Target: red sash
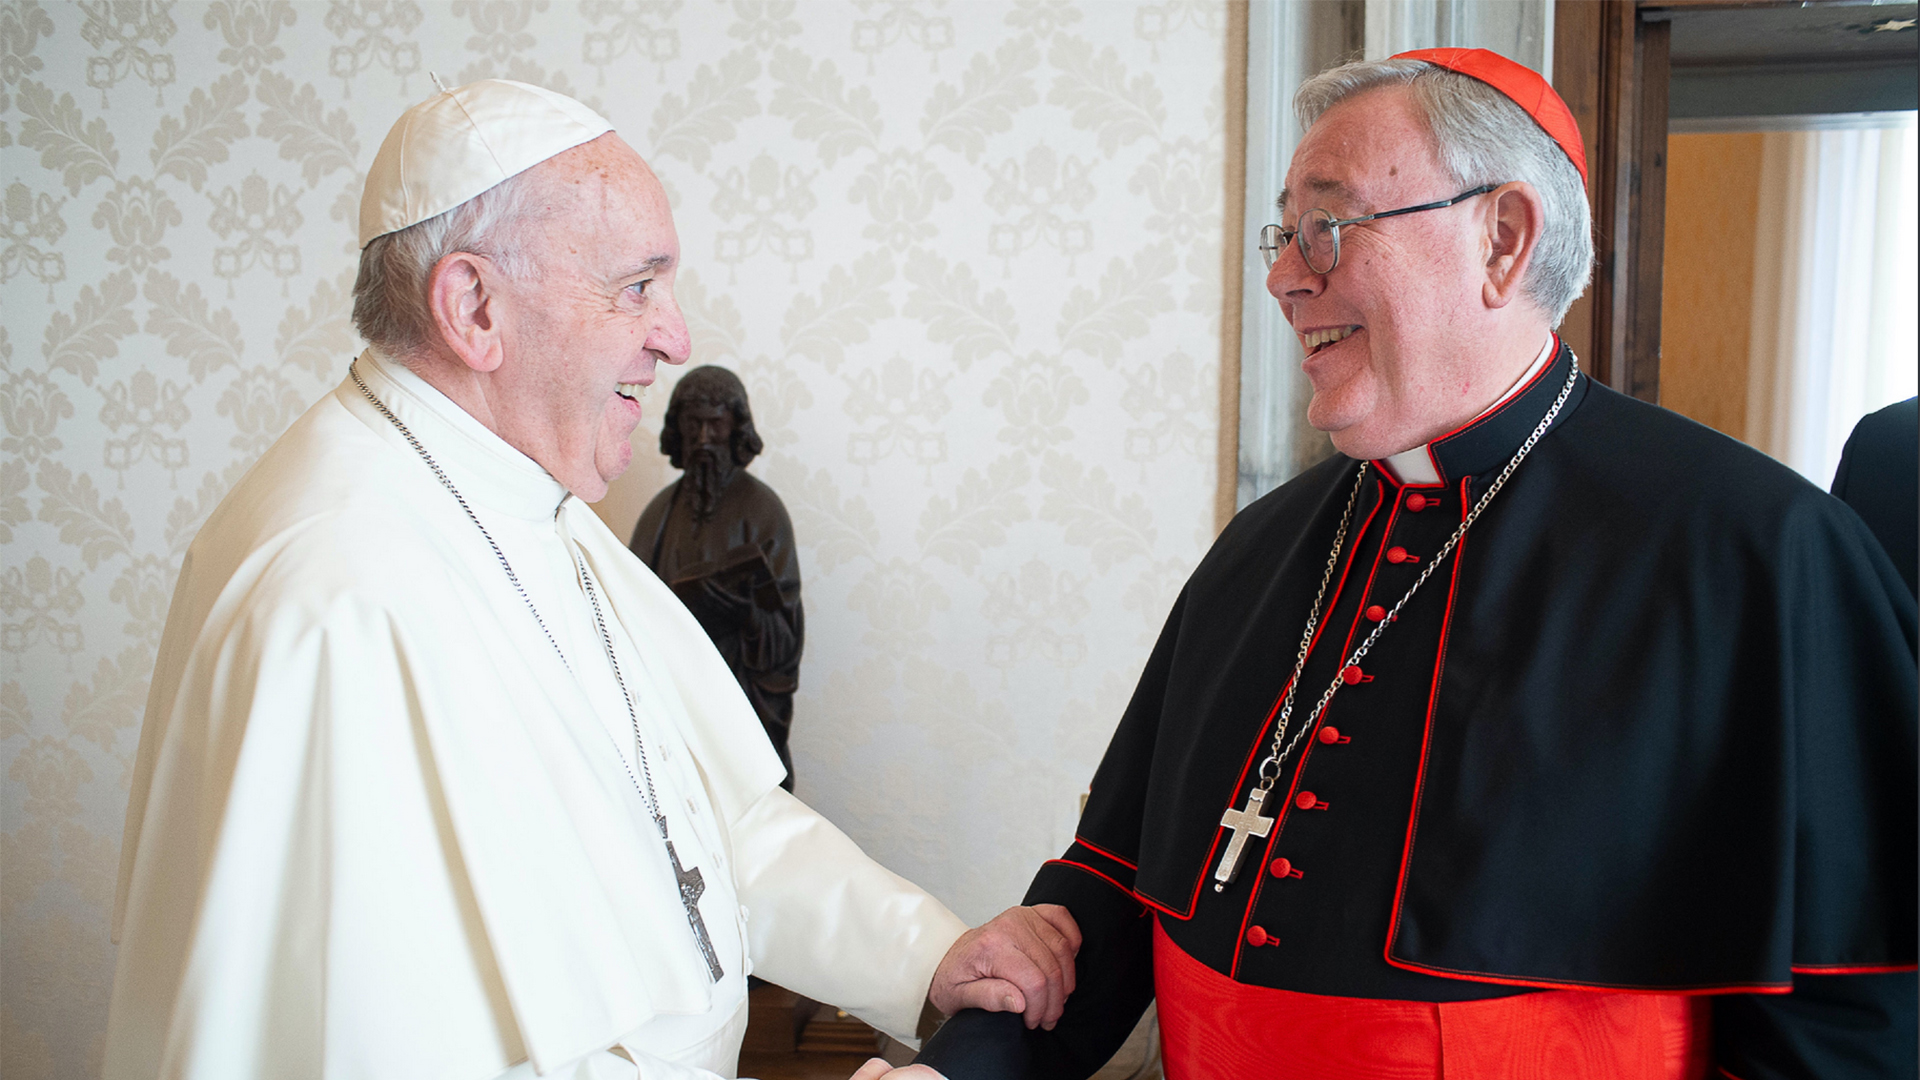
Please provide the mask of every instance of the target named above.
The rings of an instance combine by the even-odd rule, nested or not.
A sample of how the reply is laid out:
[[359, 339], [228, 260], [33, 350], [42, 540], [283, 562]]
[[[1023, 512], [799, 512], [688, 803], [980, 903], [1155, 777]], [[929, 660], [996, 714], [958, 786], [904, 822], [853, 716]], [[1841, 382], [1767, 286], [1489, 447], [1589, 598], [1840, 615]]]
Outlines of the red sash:
[[1698, 1080], [1705, 1075], [1710, 1047], [1708, 999], [1674, 994], [1543, 991], [1490, 1000], [1441, 1004], [1322, 996], [1237, 983], [1187, 955], [1155, 923], [1155, 982], [1167, 1080], [1276, 1080], [1281, 1077], [1326, 1080], [1672, 1080]]

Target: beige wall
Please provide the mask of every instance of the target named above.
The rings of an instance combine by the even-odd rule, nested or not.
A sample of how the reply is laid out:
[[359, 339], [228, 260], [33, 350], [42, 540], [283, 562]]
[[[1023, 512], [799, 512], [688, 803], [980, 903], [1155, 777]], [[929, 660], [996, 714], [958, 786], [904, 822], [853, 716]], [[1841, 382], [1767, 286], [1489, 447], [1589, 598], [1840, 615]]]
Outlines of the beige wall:
[[[733, 365], [746, 380], [769, 451], [753, 468], [785, 498], [799, 531], [809, 635], [794, 728], [800, 790], [891, 867], [926, 884], [971, 920], [1016, 901], [1034, 867], [1066, 844], [1082, 792], [1175, 592], [1212, 537], [1219, 364], [1225, 5], [1217, 3], [370, 3], [7, 3], [0, 7], [0, 167], [8, 232], [0, 265], [0, 554], [0, 1071], [10, 1080], [95, 1076], [114, 957], [107, 926], [136, 727], [182, 549], [232, 481], [298, 413], [340, 379], [357, 343], [345, 320], [360, 175], [398, 111], [430, 92], [429, 69], [456, 83], [495, 74], [551, 85], [602, 109], [655, 166], [676, 205], [696, 359]], [[622, 531], [668, 475], [648, 426], [636, 438], [636, 467], [600, 509]]]
[[1668, 150], [1660, 380], [1660, 404], [1736, 438], [1744, 438], [1762, 134], [1677, 134], [1669, 137]]

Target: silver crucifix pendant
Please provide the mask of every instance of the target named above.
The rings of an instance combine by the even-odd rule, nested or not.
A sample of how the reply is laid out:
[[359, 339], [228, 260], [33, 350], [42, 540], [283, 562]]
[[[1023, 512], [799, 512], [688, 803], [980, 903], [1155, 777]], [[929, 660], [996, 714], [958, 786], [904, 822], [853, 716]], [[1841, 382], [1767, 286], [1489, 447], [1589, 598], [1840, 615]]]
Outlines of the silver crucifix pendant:
[[1242, 810], [1227, 809], [1219, 824], [1232, 830], [1232, 835], [1214, 874], [1215, 882], [1214, 891], [1221, 892], [1237, 878], [1247, 852], [1246, 842], [1249, 836], [1263, 838], [1267, 836], [1276, 819], [1260, 816], [1268, 790], [1257, 787], [1249, 792], [1247, 804]]
[[723, 970], [697, 905], [704, 891], [704, 880], [698, 868], [683, 869], [672, 843], [669, 839], [665, 845], [672, 863], [681, 899], [687, 912], [689, 922], [709, 969], [711, 979], [716, 983], [722, 979]]

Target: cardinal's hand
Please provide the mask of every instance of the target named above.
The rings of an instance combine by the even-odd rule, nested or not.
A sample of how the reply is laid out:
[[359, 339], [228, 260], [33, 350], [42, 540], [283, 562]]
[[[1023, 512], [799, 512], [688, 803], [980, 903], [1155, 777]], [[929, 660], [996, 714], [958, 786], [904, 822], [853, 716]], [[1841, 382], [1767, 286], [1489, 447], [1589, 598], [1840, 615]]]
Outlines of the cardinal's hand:
[[852, 1080], [946, 1080], [940, 1073], [925, 1065], [912, 1065], [896, 1069], [882, 1058], [872, 1058], [849, 1079]]
[[1012, 907], [987, 923], [960, 936], [937, 967], [928, 995], [933, 1005], [948, 1016], [964, 1008], [1021, 1012], [1028, 1028], [1054, 1028], [1075, 985], [1074, 959], [1081, 944], [1079, 928], [1065, 907], [1045, 903], [1032, 907]]

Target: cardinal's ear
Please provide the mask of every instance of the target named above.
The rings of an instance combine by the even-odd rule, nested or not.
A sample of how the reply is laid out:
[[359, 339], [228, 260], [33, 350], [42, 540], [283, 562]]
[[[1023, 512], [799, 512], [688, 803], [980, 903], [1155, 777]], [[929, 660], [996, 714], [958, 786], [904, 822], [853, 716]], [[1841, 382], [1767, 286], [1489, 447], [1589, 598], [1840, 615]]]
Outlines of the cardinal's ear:
[[496, 287], [502, 279], [491, 260], [477, 254], [455, 251], [438, 260], [429, 275], [427, 294], [430, 315], [437, 338], [471, 370], [484, 373], [496, 370], [504, 359], [505, 305]]
[[1483, 222], [1485, 230], [1486, 280], [1483, 289], [1483, 300], [1489, 308], [1503, 308], [1522, 295], [1524, 283], [1540, 240], [1545, 218], [1543, 201], [1536, 189], [1523, 181], [1501, 185], [1487, 196]]

